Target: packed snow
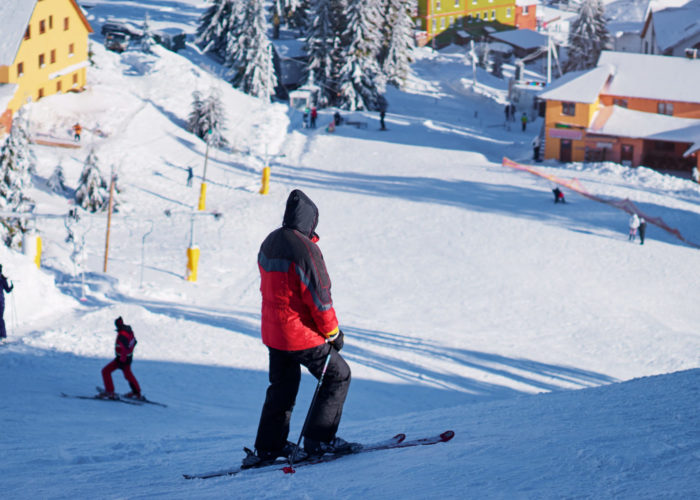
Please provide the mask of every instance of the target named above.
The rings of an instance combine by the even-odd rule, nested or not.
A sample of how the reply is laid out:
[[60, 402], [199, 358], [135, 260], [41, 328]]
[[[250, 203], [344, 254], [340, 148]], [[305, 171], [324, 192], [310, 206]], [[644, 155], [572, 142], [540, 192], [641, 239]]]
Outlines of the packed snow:
[[[16, 289], [5, 297], [8, 339], [0, 348], [0, 449], [3, 459], [0, 487], [3, 498], [680, 498], [696, 498], [700, 489], [700, 338], [697, 315], [700, 250], [651, 224], [644, 245], [628, 241], [628, 213], [565, 189], [567, 204], [553, 204], [553, 181], [501, 165], [504, 155], [563, 181], [577, 180], [590, 193], [606, 199], [631, 200], [645, 213], [661, 218], [690, 242], [700, 243], [700, 185], [682, 177], [612, 164], [532, 163], [531, 142], [543, 123], [536, 116], [523, 133], [519, 123], [504, 123], [507, 82], [479, 70], [474, 88], [471, 63], [463, 48], [419, 49], [407, 89], [388, 89], [387, 131], [380, 131], [377, 112], [340, 113], [357, 124], [325, 130], [335, 109], [320, 109], [317, 129], [301, 128], [301, 114], [282, 103], [268, 104], [238, 92], [220, 78], [220, 68], [191, 45], [176, 55], [156, 45], [152, 54], [107, 52], [100, 44], [99, 25], [111, 16], [138, 24], [147, 10], [155, 28], [176, 24], [193, 32], [205, 4], [198, 0], [154, 1], [143, 7], [133, 3], [95, 0], [87, 13], [96, 30], [86, 92], [46, 98], [28, 107], [33, 130], [70, 142], [72, 124], [79, 121], [85, 129], [78, 149], [33, 146], [39, 162], [31, 194], [39, 214], [65, 214], [72, 206], [72, 192], [56, 195], [45, 184], [60, 163], [69, 188], [74, 189], [88, 153], [94, 148], [105, 175], [117, 174], [120, 205], [112, 219], [105, 273], [107, 216], [80, 211], [80, 220], [39, 218], [36, 224], [44, 245], [40, 271], [29, 257], [0, 247], [0, 264]], [[456, 437], [446, 444], [362, 454], [284, 474], [280, 471], [250, 471], [234, 477], [187, 481], [181, 475], [236, 466], [253, 443], [267, 384], [267, 353], [259, 338], [260, 302], [257, 250], [265, 236], [280, 225], [287, 195], [296, 187], [306, 192], [320, 208], [319, 240], [333, 284], [334, 303], [346, 340], [343, 352], [354, 374], [339, 433], [346, 440], [374, 442], [404, 431], [410, 439], [453, 429]], [[59, 394], [93, 395], [101, 369], [113, 356], [116, 316], [132, 326], [138, 340], [132, 368], [146, 396], [168, 408], [63, 398]], [[227, 151], [210, 148], [184, 129], [195, 89], [205, 93], [218, 88], [227, 111]], [[304, 373], [289, 440], [297, 439], [317, 381]], [[201, 251], [197, 282], [185, 281], [186, 249], [194, 243]], [[206, 161], [207, 210], [194, 217]], [[269, 195], [260, 195], [261, 170], [268, 160], [272, 173]], [[113, 373], [117, 392], [129, 391], [120, 371]], [[192, 188], [185, 183], [190, 165], [196, 174]]]

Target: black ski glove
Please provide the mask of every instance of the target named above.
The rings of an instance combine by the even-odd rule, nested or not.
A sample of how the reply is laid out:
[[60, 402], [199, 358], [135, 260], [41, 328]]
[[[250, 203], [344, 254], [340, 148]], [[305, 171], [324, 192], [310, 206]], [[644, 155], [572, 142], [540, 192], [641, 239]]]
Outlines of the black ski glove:
[[338, 351], [342, 351], [341, 350], [344, 344], [344, 336], [343, 332], [339, 328], [338, 333], [328, 338], [328, 342]]

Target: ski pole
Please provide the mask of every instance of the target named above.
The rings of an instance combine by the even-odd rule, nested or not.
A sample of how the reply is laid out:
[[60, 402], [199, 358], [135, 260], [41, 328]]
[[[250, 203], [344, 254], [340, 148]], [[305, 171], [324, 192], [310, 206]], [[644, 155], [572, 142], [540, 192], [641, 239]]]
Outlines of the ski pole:
[[296, 444], [296, 447], [290, 455], [289, 460], [289, 466], [284, 468], [284, 473], [294, 473], [293, 465], [295, 457], [305, 431], [312, 412], [320, 389], [323, 382], [326, 371], [330, 361], [333, 348], [331, 345], [320, 376], [308, 411], [300, 435]]

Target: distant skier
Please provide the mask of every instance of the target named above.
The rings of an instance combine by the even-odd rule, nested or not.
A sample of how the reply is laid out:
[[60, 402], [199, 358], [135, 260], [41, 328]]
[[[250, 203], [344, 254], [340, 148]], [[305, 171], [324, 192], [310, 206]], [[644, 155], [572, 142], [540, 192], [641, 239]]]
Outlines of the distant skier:
[[192, 186], [193, 178], [193, 168], [190, 166], [188, 166], [188, 173], [187, 182], [187, 186], [190, 187]]
[[99, 397], [111, 399], [117, 399], [118, 397], [115, 393], [111, 373], [118, 369], [122, 370], [124, 377], [128, 381], [131, 391], [125, 397], [136, 399], [142, 399], [141, 390], [138, 381], [131, 371], [131, 367], [133, 356], [133, 351], [137, 342], [131, 326], [124, 324], [121, 316], [115, 320], [115, 324], [117, 331], [117, 336], [115, 344], [115, 351], [116, 357], [101, 370], [105, 391], [99, 395]]
[[634, 241], [636, 237], [637, 230], [640, 225], [640, 221], [638, 215], [635, 213], [633, 213], [629, 220], [629, 234], [628, 241]]
[[310, 114], [310, 122], [311, 128], [316, 128], [316, 122], [318, 114], [317, 109], [314, 105], [311, 109]]
[[[282, 227], [271, 232], [262, 243], [258, 255], [258, 265], [261, 277], [262, 310], [261, 321], [262, 340], [269, 350], [269, 385], [261, 414], [255, 443], [256, 453], [250, 453], [244, 458], [242, 467], [247, 468], [267, 464], [279, 457], [293, 457], [294, 461], [328, 452], [342, 452], [351, 450], [354, 445], [336, 436], [351, 378], [350, 367], [339, 353], [343, 346], [344, 335], [339, 327], [330, 293], [331, 285], [322, 254], [317, 244], [318, 236], [315, 232], [318, 221], [318, 209], [308, 196], [300, 190], [293, 190], [287, 200]], [[301, 366], [305, 366], [317, 380], [324, 372], [324, 365], [330, 355], [324, 378], [304, 428], [304, 450], [299, 450], [294, 443], [287, 441], [290, 421], [301, 378]]]
[[342, 117], [338, 111], [337, 110], [334, 114], [333, 119], [334, 125], [337, 126], [341, 125], [343, 120], [343, 118]]
[[309, 121], [310, 109], [307, 105], [304, 109], [303, 114], [303, 128], [308, 128], [309, 126]]
[[565, 199], [564, 194], [558, 187], [553, 188], [554, 199], [554, 203], [565, 203]]
[[8, 287], [8, 280], [2, 272], [2, 265], [0, 265], [0, 339], [5, 339], [7, 336], [6, 332], [6, 328], [4, 319], [5, 299], [4, 297], [5, 293], [9, 293], [13, 291], [14, 286], [11, 282]]
[[381, 130], [386, 130], [385, 123], [385, 118], [386, 112], [388, 108], [388, 103], [386, 99], [383, 95], [379, 95], [377, 102], [378, 109], [380, 114], [380, 126]]
[[644, 243], [647, 223], [644, 217], [640, 217], [639, 224], [639, 230], [640, 244], [643, 245]]
[[80, 142], [81, 138], [82, 127], [77, 121], [72, 128], [74, 133], [74, 138], [75, 142]]
[[525, 112], [523, 112], [521, 116], [521, 120], [522, 130], [523, 132], [526, 131], [528, 120], [527, 116]]

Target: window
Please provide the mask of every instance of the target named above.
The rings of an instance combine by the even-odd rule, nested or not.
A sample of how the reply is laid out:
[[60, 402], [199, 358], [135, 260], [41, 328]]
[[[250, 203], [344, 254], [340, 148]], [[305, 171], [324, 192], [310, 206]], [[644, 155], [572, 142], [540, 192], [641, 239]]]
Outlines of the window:
[[654, 150], [664, 152], [673, 152], [675, 149], [675, 145], [673, 142], [663, 141], [654, 141]]
[[575, 114], [575, 103], [573, 102], [562, 102], [562, 114], [565, 115], [570, 116], [574, 116]]
[[69, 47], [68, 51], [69, 57], [72, 57], [74, 54], [74, 45], [72, 42], [70, 45], [69, 43]]
[[445, 19], [444, 16], [441, 20], [441, 29], [445, 30]]
[[38, 91], [38, 100], [44, 97], [44, 89], [42, 88], [41, 87]]
[[72, 83], [73, 87], [76, 87], [78, 83], [78, 77], [77, 73], [74, 73], [72, 77]]
[[669, 115], [673, 115], [673, 104], [671, 103], [659, 102], [657, 105], [657, 112], [660, 114]]
[[24, 66], [23, 62], [19, 62], [17, 65], [17, 76], [19, 77], [23, 76], [24, 72]]
[[56, 62], [56, 50], [54, 49], [52, 49], [50, 53], [50, 61], [52, 64]]
[[423, 19], [421, 18], [417, 18], [416, 21], [416, 25], [418, 28], [422, 28], [422, 23]]
[[460, 5], [460, 0], [455, 0], [454, 6], [457, 7], [461, 6]]
[[436, 19], [433, 19], [432, 22], [432, 32], [435, 32], [437, 29], [437, 23]]
[[482, 14], [482, 18], [483, 20], [487, 20], [488, 14], [488, 12], [487, 11], [483, 11]]
[[48, 26], [49, 24], [49, 29], [53, 29], [53, 17], [51, 14], [49, 17], [49, 21]]
[[454, 26], [454, 18], [451, 16], [449, 19], [449, 26], [452, 27]]
[[28, 25], [26, 31], [25, 30], [24, 40], [29, 40], [31, 37], [31, 27], [32, 26]]
[[529, 13], [529, 6], [525, 5], [522, 9], [522, 14], [524, 15], [528, 15]]
[[44, 34], [46, 31], [46, 22], [45, 20], [41, 20], [39, 23], [39, 30], [40, 34]]
[[627, 99], [615, 98], [613, 100], [613, 104], [621, 107], [626, 108], [628, 107], [628, 103]]
[[62, 92], [62, 81], [60, 80], [58, 80], [56, 84], [56, 92], [58, 93]]
[[38, 57], [38, 59], [39, 67], [42, 68], [45, 66], [45, 56], [44, 54], [40, 54]]
[[509, 18], [511, 17], [511, 9], [509, 6], [506, 10], [506, 17]]
[[472, 4], [476, 5], [478, 1], [479, 0], [472, 0]]
[[64, 19], [64, 31], [70, 30], [69, 29], [69, 19], [70, 18], [66, 17]]
[[496, 9], [492, 10], [492, 20], [496, 20], [496, 10], [494, 10]]
[[441, 0], [436, 0], [435, 4], [436, 6], [436, 10], [441, 10]]

